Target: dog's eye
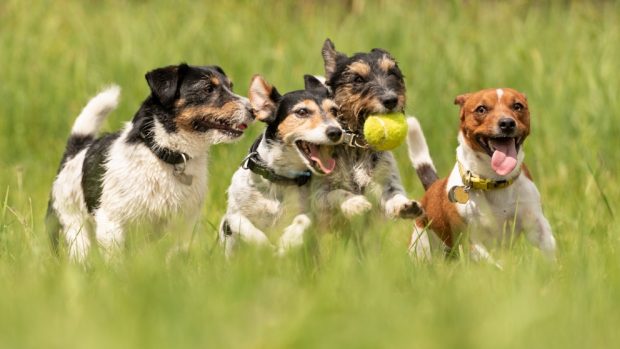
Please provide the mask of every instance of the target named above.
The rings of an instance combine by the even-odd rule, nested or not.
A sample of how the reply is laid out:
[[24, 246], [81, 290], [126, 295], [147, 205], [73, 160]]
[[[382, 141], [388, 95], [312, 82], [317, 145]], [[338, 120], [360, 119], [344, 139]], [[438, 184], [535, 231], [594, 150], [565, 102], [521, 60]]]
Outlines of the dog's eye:
[[210, 94], [214, 92], [215, 88], [212, 84], [208, 84], [205, 88], [205, 91]]
[[487, 106], [481, 105], [479, 106], [475, 109], [475, 112], [481, 114], [485, 114], [488, 110]]
[[365, 81], [364, 77], [363, 77], [360, 75], [355, 75], [354, 79], [352, 80], [356, 83], [364, 83]]
[[336, 107], [332, 107], [331, 109], [330, 107], [330, 113], [335, 116], [338, 115], [338, 109]]
[[513, 110], [518, 112], [523, 110], [524, 109], [524, 105], [518, 102], [515, 102], [512, 106], [512, 108]]
[[303, 118], [308, 116], [309, 114], [309, 110], [305, 108], [299, 108], [301, 109], [297, 109], [295, 112], [297, 115], [298, 116]]

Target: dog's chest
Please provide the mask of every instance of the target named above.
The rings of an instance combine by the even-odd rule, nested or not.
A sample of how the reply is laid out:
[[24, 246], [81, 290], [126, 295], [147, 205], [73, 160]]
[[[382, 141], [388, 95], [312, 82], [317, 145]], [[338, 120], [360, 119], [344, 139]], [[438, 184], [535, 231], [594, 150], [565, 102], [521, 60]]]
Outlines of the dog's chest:
[[336, 155], [337, 165], [335, 173], [329, 175], [329, 181], [337, 187], [349, 190], [355, 193], [364, 193], [379, 174], [380, 176], [383, 172], [378, 166], [380, 162], [380, 153], [373, 153], [367, 150], [348, 147], [344, 146], [337, 147]]
[[174, 167], [154, 157], [150, 150], [141, 145], [129, 145], [116, 143], [111, 150], [104, 177], [101, 207], [110, 213], [124, 218], [123, 221], [130, 220], [139, 217], [154, 219], [168, 217], [174, 215], [190, 216], [198, 212], [205, 195], [206, 185], [206, 156], [188, 161], [184, 173], [187, 178], [191, 177], [191, 184], [174, 174]]
[[[519, 234], [522, 228], [521, 219], [521, 212], [535, 200], [532, 196], [527, 182], [520, 177], [511, 186], [502, 189], [488, 190], [471, 190], [469, 193], [469, 200], [464, 204], [455, 204], [458, 212], [468, 225], [470, 234], [479, 241], [487, 241], [492, 240], [496, 242], [508, 241], [513, 234]], [[463, 185], [459, 174], [456, 168], [452, 173], [448, 181], [447, 189], [449, 190], [452, 186], [459, 185]]]
[[294, 216], [305, 211], [304, 199], [306, 199], [303, 194], [304, 189], [294, 185], [281, 185], [269, 183], [260, 187], [260, 192], [262, 196], [266, 201], [274, 204], [270, 206], [266, 205], [260, 213], [253, 213], [254, 218], [263, 230], [272, 227], [276, 230], [290, 224]]

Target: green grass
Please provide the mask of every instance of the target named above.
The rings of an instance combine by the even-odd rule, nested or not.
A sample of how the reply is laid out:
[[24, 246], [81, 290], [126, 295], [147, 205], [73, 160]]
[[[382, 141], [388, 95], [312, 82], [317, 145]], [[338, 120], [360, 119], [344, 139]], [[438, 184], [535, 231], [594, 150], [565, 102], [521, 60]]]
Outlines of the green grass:
[[[532, 4], [528, 2], [449, 1], [412, 4], [407, 1], [354, 1], [351, 9], [328, 1], [270, 4], [260, 1], [221, 2], [107, 1], [30, 1], [7, 0], [0, 3], [0, 325], [0, 348], [121, 348], [188, 347], [239, 348], [394, 348], [405, 347], [438, 348], [614, 347], [620, 340], [620, 230], [614, 217], [619, 211], [620, 133], [620, 10], [616, 2]], [[559, 242], [558, 265], [549, 265], [522, 239], [510, 251], [498, 252], [506, 270], [459, 259], [423, 265], [412, 263], [404, 252], [412, 223], [404, 221], [386, 222], [376, 217], [361, 225], [365, 238], [361, 245], [329, 234], [320, 236], [320, 257], [314, 259], [304, 252], [281, 259], [249, 249], [227, 264], [216, 244], [216, 226], [225, 209], [225, 191], [234, 170], [262, 125], [256, 124], [240, 143], [213, 147], [210, 169], [210, 189], [190, 256], [164, 260], [174, 235], [150, 242], [137, 236], [123, 257], [107, 265], [94, 260], [85, 268], [53, 257], [42, 225], [48, 194], [72, 121], [89, 98], [104, 85], [114, 81], [123, 87], [121, 107], [111, 115], [105, 130], [115, 130], [131, 117], [148, 92], [142, 75], [151, 68], [181, 62], [221, 65], [236, 84], [237, 91], [245, 92], [252, 73], [261, 73], [282, 91], [301, 88], [303, 73], [322, 73], [320, 48], [325, 37], [331, 37], [339, 50], [349, 53], [382, 46], [398, 58], [408, 86], [408, 112], [419, 116], [438, 169], [444, 174], [453, 166], [458, 119], [453, 100], [457, 94], [481, 88], [511, 86], [528, 94], [533, 131], [526, 144], [527, 160], [542, 194], [544, 207]], [[396, 151], [404, 183], [412, 197], [421, 197], [422, 190], [402, 147]]]

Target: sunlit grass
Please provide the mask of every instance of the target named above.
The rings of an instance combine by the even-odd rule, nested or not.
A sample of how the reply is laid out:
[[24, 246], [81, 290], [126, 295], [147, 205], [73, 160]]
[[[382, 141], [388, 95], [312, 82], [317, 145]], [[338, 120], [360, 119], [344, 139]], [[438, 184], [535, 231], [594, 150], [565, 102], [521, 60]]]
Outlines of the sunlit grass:
[[[326, 1], [285, 2], [45, 1], [33, 2], [10, 0], [0, 3], [0, 293], [0, 348], [62, 348], [207, 347], [224, 348], [409, 347], [436, 348], [613, 347], [620, 340], [616, 325], [620, 322], [620, 231], [617, 227], [620, 116], [620, 12], [616, 2], [531, 4], [526, 1], [502, 3], [480, 1], [427, 3], [353, 1], [351, 8]], [[215, 228], [225, 209], [225, 192], [232, 174], [263, 125], [256, 124], [239, 144], [213, 147], [210, 164], [209, 193], [190, 254], [166, 258], [175, 240], [173, 233], [151, 242], [135, 233], [123, 257], [106, 264], [94, 257], [86, 266], [74, 265], [53, 255], [42, 223], [50, 188], [72, 121], [89, 97], [111, 81], [123, 87], [121, 106], [110, 117], [105, 130], [114, 130], [130, 119], [148, 92], [142, 75], [151, 68], [181, 62], [221, 65], [235, 83], [237, 93], [245, 93], [251, 75], [259, 72], [282, 91], [301, 88], [304, 73], [322, 73], [321, 44], [329, 36], [340, 50], [349, 53], [382, 46], [398, 59], [408, 86], [408, 112], [419, 117], [439, 172], [446, 174], [453, 164], [458, 118], [453, 99], [457, 94], [485, 87], [513, 87], [527, 93], [532, 113], [532, 134], [526, 143], [527, 161], [543, 198], [543, 205], [559, 242], [558, 264], [550, 265], [522, 238], [510, 251], [497, 251], [505, 271], [464, 258], [437, 259], [431, 264], [413, 263], [404, 253], [412, 223], [404, 221], [387, 222], [375, 216], [356, 226], [361, 241], [328, 234], [319, 235], [317, 248], [310, 247], [280, 260], [263, 251], [248, 250], [226, 263], [217, 245]], [[396, 152], [405, 186], [414, 198], [423, 192], [402, 146]]]

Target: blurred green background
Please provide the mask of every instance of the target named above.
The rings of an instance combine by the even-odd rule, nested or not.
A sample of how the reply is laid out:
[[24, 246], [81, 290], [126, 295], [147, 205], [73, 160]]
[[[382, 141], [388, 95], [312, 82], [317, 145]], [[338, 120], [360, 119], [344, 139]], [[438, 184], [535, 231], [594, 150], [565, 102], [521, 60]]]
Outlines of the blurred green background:
[[[281, 348], [346, 348], [411, 347], [433, 348], [614, 347], [620, 341], [620, 261], [618, 257], [620, 230], [616, 224], [620, 136], [620, 10], [618, 2], [606, 1], [325, 1], [5, 1], [0, 2], [0, 339], [0, 348], [125, 348], [150, 347]], [[261, 73], [282, 92], [303, 87], [302, 75], [323, 73], [320, 47], [327, 36], [334, 41], [338, 50], [349, 54], [381, 46], [396, 56], [407, 81], [408, 113], [420, 118], [438, 171], [445, 175], [453, 165], [458, 121], [453, 99], [458, 94], [487, 87], [512, 87], [527, 93], [532, 113], [532, 133], [526, 144], [527, 162], [541, 191], [544, 207], [559, 242], [558, 264], [549, 266], [525, 241], [518, 241], [512, 250], [496, 252], [506, 268], [503, 272], [465, 258], [422, 264], [412, 263], [405, 253], [412, 222], [372, 218], [356, 226], [365, 238], [358, 245], [330, 234], [320, 237], [318, 257], [306, 250], [279, 260], [263, 251], [246, 250], [233, 261], [226, 262], [216, 244], [214, 227], [225, 210], [225, 192], [231, 176], [262, 126], [256, 123], [238, 144], [212, 147], [208, 195], [191, 255], [166, 261], [166, 254], [175, 237], [133, 244], [122, 259], [106, 265], [95, 260], [84, 268], [52, 256], [42, 222], [48, 195], [73, 120], [90, 97], [109, 82], [123, 87], [121, 105], [110, 117], [104, 130], [114, 131], [131, 118], [148, 92], [143, 73], [156, 67], [179, 63], [221, 65], [235, 83], [236, 92], [245, 94], [251, 75]], [[423, 191], [407, 159], [404, 146], [395, 151], [406, 188], [412, 197], [420, 197]]]

